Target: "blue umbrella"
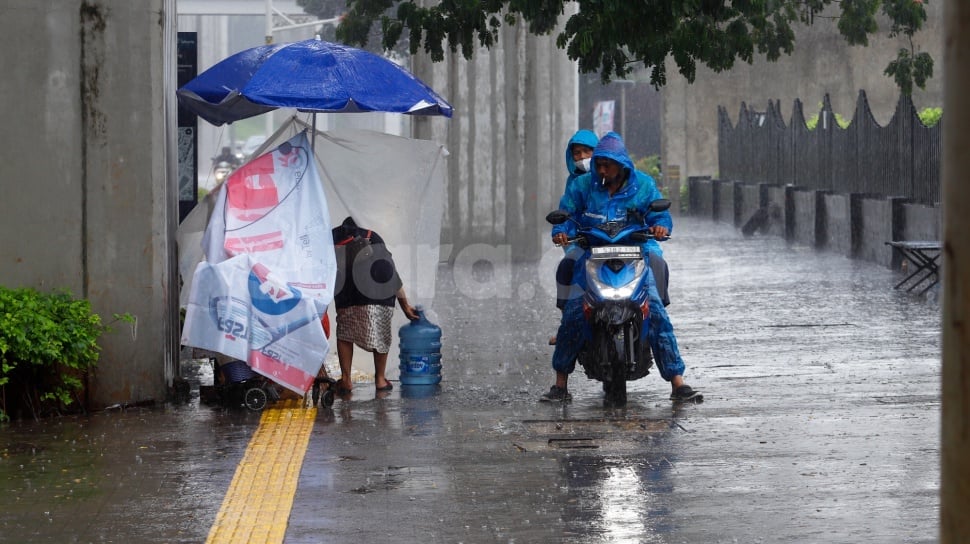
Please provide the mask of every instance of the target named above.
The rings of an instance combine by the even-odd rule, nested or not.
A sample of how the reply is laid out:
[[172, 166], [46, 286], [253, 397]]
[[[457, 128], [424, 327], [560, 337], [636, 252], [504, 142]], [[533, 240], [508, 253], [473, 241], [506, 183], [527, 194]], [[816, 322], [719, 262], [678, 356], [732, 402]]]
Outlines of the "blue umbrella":
[[293, 108], [307, 112], [389, 112], [417, 115], [435, 115], [452, 116], [452, 107], [432, 89], [409, 72], [387, 59], [369, 52], [340, 44], [311, 39], [298, 42], [264, 45], [239, 52], [221, 61], [199, 75], [176, 92], [183, 106], [215, 125], [230, 123], [280, 108]]

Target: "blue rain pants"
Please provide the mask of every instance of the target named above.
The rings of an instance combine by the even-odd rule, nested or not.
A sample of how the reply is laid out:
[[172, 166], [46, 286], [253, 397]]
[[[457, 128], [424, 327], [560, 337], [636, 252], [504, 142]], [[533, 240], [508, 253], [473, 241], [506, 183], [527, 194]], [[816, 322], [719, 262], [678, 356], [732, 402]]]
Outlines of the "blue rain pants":
[[[663, 379], [669, 382], [675, 376], [684, 374], [685, 366], [680, 354], [672, 326], [655, 284], [653, 273], [649, 272], [648, 289], [650, 315], [648, 326], [641, 332], [641, 341], [645, 339], [649, 343], [657, 366]], [[579, 296], [567, 300], [563, 310], [552, 361], [552, 365], [555, 371], [569, 374], [574, 371], [578, 355], [585, 343], [591, 339], [591, 331], [583, 315], [583, 298]]]

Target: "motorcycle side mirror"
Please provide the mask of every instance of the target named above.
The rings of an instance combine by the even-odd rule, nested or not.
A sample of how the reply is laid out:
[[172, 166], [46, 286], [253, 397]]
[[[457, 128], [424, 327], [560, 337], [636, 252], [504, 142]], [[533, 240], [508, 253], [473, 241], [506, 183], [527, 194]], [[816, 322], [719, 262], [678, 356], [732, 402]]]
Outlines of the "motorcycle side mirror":
[[548, 223], [556, 225], [561, 224], [565, 222], [570, 218], [569, 213], [563, 210], [555, 210], [546, 215], [546, 220]]
[[671, 201], [668, 199], [662, 199], [664, 198], [652, 201], [647, 208], [652, 212], [661, 212], [669, 209], [671, 205]]

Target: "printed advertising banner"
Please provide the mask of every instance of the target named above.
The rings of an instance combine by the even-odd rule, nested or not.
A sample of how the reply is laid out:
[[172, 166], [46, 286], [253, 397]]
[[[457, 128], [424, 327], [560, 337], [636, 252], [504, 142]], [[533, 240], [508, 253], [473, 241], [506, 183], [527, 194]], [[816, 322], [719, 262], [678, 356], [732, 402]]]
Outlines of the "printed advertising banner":
[[336, 267], [327, 202], [306, 135], [301, 133], [271, 151], [251, 161], [234, 172], [221, 187], [203, 239], [204, 260], [194, 270], [181, 344], [213, 351], [247, 362], [255, 371], [300, 394], [308, 391], [330, 348], [320, 320], [332, 301]]
[[598, 101], [595, 106], [593, 117], [593, 129], [598, 137], [602, 137], [607, 133], [614, 130], [614, 123], [615, 101], [609, 100], [607, 101]]

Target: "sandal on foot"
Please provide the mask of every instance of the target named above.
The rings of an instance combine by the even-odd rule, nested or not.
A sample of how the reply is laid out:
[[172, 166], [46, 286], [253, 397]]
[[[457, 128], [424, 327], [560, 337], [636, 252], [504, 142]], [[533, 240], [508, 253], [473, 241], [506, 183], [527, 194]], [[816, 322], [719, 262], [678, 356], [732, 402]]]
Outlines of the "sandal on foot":
[[346, 395], [352, 393], [352, 388], [346, 388], [342, 383], [338, 381], [334, 387], [333, 386], [334, 392], [338, 395]]
[[393, 390], [393, 385], [389, 382], [384, 386], [380, 387], [376, 387], [376, 391], [380, 392], [389, 391]]

